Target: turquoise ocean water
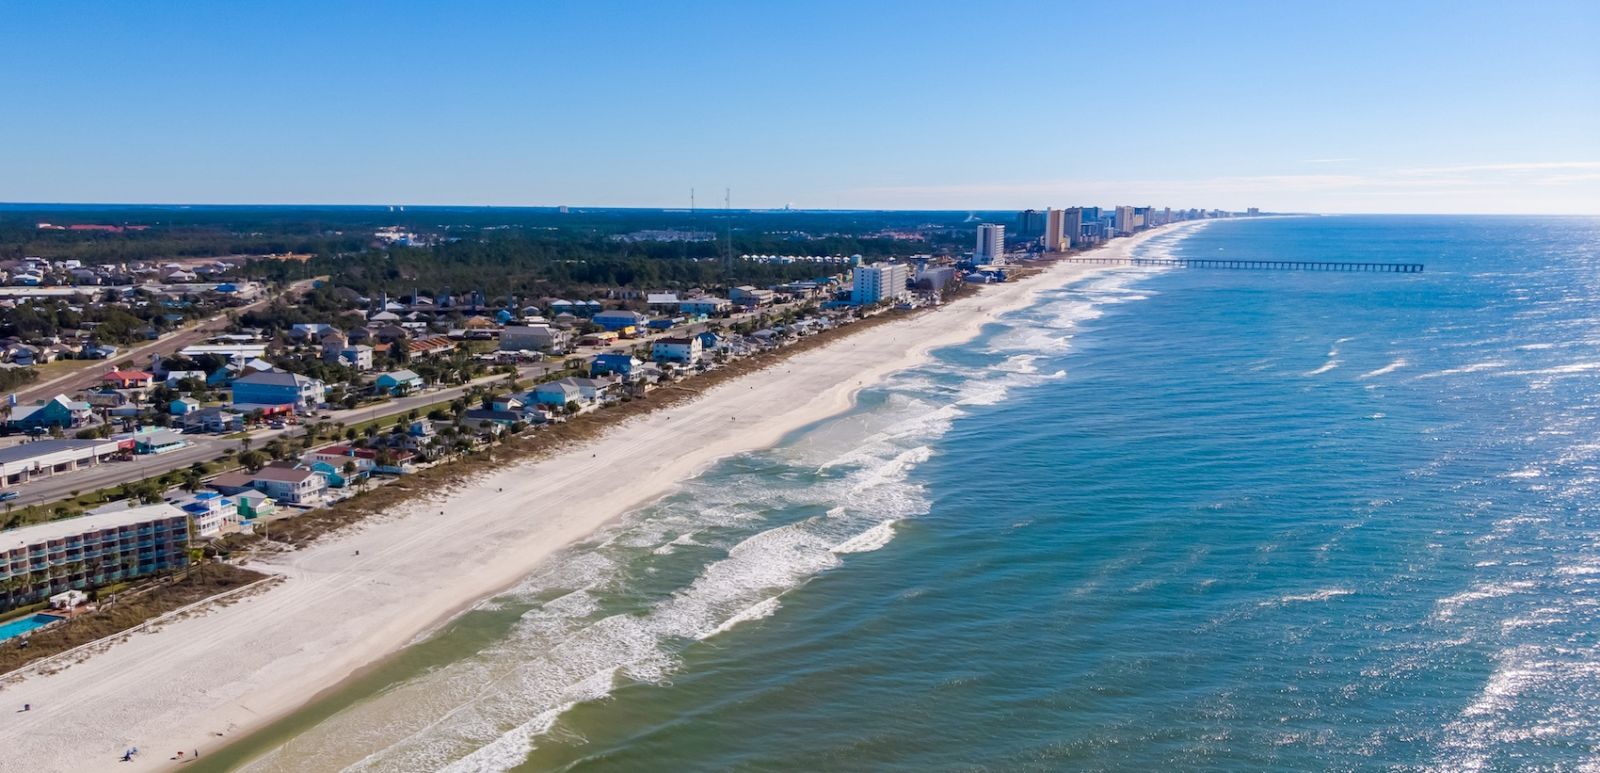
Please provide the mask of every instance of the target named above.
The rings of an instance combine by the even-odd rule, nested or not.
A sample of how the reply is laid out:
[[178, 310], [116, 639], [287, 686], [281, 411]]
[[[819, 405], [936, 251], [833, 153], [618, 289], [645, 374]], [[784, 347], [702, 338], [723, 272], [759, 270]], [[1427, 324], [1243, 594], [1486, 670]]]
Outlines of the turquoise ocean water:
[[1146, 255], [1426, 262], [1423, 275], [1119, 269], [1044, 295], [1037, 305], [865, 393], [857, 409], [793, 434], [776, 448], [731, 459], [585, 543], [356, 685], [254, 741], [252, 769], [449, 770], [1572, 770], [1600, 768], [1600, 220], [1580, 219], [1343, 217], [1219, 222], [1147, 244]]

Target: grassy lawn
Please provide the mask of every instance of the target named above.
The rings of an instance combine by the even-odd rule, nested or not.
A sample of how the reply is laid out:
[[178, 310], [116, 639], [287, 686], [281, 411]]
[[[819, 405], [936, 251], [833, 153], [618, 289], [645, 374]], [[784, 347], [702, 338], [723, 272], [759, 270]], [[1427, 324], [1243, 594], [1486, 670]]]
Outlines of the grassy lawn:
[[[0, 528], [8, 529], [77, 516], [92, 508], [111, 502], [126, 498], [130, 489], [140, 489], [147, 485], [155, 486], [163, 492], [182, 483], [189, 466], [142, 479], [103, 488], [88, 492], [81, 492], [60, 500], [7, 510], [0, 518]], [[231, 461], [215, 460], [198, 464], [205, 477], [238, 468], [238, 464]]]

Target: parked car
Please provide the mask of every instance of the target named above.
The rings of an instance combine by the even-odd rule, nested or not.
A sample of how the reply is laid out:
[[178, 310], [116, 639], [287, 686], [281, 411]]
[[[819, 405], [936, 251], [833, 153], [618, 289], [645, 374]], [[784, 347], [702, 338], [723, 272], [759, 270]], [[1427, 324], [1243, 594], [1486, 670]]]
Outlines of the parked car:
[[13, 491], [7, 491], [5, 492], [0, 492], [0, 502], [10, 501], [20, 498], [20, 493]]

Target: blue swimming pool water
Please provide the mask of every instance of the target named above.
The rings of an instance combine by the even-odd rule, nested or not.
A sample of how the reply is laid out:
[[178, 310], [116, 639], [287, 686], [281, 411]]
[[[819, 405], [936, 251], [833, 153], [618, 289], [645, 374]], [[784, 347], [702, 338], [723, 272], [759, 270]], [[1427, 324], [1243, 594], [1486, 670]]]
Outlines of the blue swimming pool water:
[[32, 631], [61, 619], [52, 615], [36, 614], [28, 617], [0, 624], [0, 641], [5, 641]]

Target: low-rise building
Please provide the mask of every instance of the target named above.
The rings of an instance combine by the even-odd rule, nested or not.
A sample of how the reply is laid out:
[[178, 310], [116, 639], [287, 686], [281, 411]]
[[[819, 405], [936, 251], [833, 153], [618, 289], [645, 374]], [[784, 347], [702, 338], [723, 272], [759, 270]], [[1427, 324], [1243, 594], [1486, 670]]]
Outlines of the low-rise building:
[[277, 502], [301, 505], [315, 504], [322, 499], [328, 487], [327, 479], [309, 468], [269, 466], [251, 474], [251, 486], [266, 494]]
[[19, 429], [36, 429], [54, 427], [65, 429], [78, 427], [88, 422], [92, 414], [92, 408], [87, 402], [70, 400], [66, 395], [57, 395], [48, 401], [32, 406], [19, 406], [12, 408], [11, 415], [6, 421], [7, 426]]
[[154, 384], [154, 375], [144, 371], [118, 369], [107, 372], [102, 378], [102, 383], [116, 389], [146, 389]]
[[58, 440], [43, 440], [0, 448], [0, 491], [35, 479], [65, 473], [106, 462], [124, 451], [121, 444], [114, 440], [82, 439], [62, 439]]
[[217, 407], [207, 407], [184, 414], [181, 418], [181, 423], [185, 432], [204, 433], [224, 433], [241, 431], [244, 427], [244, 414]]
[[194, 536], [207, 539], [219, 536], [226, 531], [236, 529], [239, 523], [239, 515], [236, 503], [222, 494], [214, 491], [197, 493], [175, 504], [189, 516], [194, 532]]
[[704, 315], [708, 316], [729, 312], [732, 308], [732, 302], [726, 299], [707, 297], [701, 297], [681, 300], [678, 305], [678, 311], [683, 314], [694, 315]]
[[503, 351], [536, 351], [558, 353], [564, 353], [570, 346], [571, 332], [547, 325], [517, 325], [504, 328], [500, 335], [499, 348]]
[[364, 344], [347, 344], [341, 347], [324, 349], [324, 360], [345, 365], [361, 371], [371, 370], [374, 365], [374, 353], [372, 347]]
[[56, 521], [0, 532], [0, 611], [43, 600], [69, 590], [80, 590], [180, 569], [188, 565], [189, 517], [181, 510], [168, 504], [159, 504]]
[[321, 404], [324, 398], [325, 388], [323, 382], [303, 375], [274, 370], [256, 372], [238, 377], [231, 383], [234, 409], [245, 411], [266, 406], [293, 405], [296, 410], [305, 410]]
[[591, 318], [594, 323], [609, 331], [618, 332], [630, 332], [644, 327], [649, 320], [645, 315], [627, 310], [608, 310], [596, 314]]
[[774, 291], [767, 289], [756, 288], [752, 286], [740, 286], [729, 289], [729, 298], [733, 304], [750, 307], [768, 305], [774, 301], [775, 295]]
[[631, 375], [636, 368], [643, 363], [631, 354], [621, 353], [605, 353], [595, 356], [591, 361], [589, 369], [590, 376], [598, 376], [614, 374], [619, 375], [625, 378]]
[[408, 368], [381, 374], [375, 379], [375, 391], [380, 394], [397, 396], [408, 394], [423, 388], [424, 384], [422, 377]]
[[652, 359], [658, 362], [669, 362], [690, 365], [697, 363], [702, 356], [703, 348], [701, 340], [697, 337], [667, 337], [655, 340], [652, 345]]

